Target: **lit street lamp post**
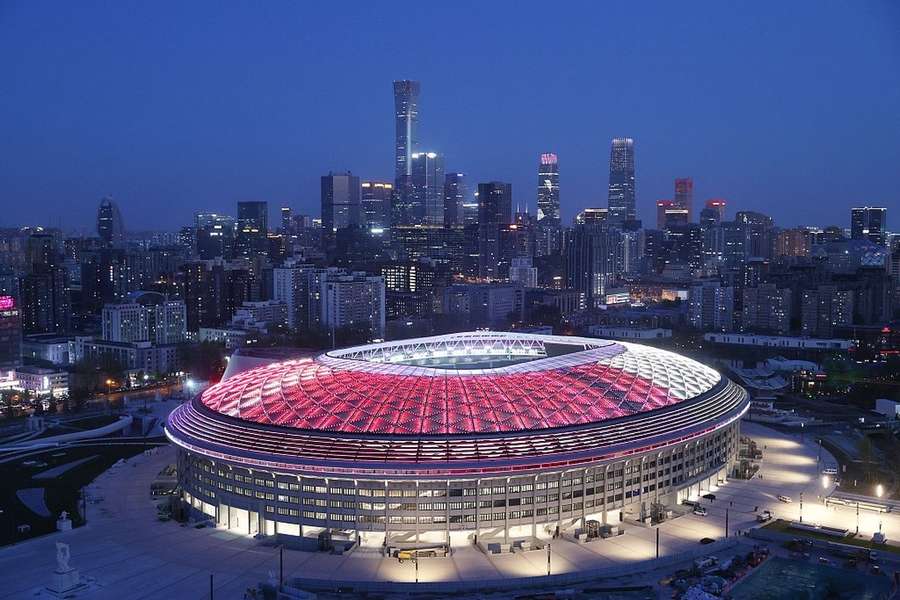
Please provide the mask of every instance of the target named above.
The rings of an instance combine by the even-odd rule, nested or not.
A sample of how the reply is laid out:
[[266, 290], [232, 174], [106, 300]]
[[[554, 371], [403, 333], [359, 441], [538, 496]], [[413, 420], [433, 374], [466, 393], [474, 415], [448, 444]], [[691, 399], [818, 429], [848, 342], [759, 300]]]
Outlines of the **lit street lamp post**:
[[803, 493], [801, 490], [800, 494], [799, 513], [799, 521], [802, 525], [803, 521], [803, 516], [802, 512], [803, 508]]
[[109, 378], [105, 382], [107, 386], [107, 394], [106, 398], [107, 412], [111, 412], [111, 397], [110, 399], [112, 385], [116, 382]]

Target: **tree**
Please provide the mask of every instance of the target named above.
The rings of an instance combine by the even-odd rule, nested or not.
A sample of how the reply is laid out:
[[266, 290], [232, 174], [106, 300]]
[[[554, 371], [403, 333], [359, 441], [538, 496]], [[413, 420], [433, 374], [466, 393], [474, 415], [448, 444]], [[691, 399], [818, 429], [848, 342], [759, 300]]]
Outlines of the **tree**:
[[226, 351], [224, 345], [213, 342], [206, 341], [195, 344], [184, 344], [180, 347], [182, 363], [184, 370], [199, 379], [207, 381], [217, 380], [222, 374], [226, 368], [225, 355]]
[[859, 457], [862, 464], [863, 471], [866, 482], [871, 481], [873, 457], [874, 453], [874, 448], [870, 438], [864, 434], [857, 444], [857, 449], [859, 453]]

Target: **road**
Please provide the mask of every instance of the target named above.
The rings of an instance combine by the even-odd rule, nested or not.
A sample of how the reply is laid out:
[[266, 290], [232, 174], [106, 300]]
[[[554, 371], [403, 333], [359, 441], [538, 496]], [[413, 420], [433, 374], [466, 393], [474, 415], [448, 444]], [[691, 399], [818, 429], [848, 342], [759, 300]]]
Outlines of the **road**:
[[[155, 509], [147, 490], [157, 470], [175, 459], [171, 446], [150, 457], [142, 456], [119, 469], [105, 473], [96, 483], [93, 494], [105, 499], [90, 510], [95, 516], [85, 528], [29, 541], [0, 551], [0, 598], [32, 598], [35, 590], [48, 583], [54, 566], [55, 540], [71, 543], [72, 565], [98, 583], [94, 598], [139, 599], [200, 598], [207, 594], [212, 573], [217, 597], [238, 599], [245, 589], [269, 578], [269, 572], [278, 568], [278, 550], [258, 544], [256, 540], [221, 528], [196, 529], [157, 521]], [[800, 519], [800, 496], [803, 492], [802, 520], [854, 529], [855, 509], [825, 508], [821, 497], [831, 489], [822, 487], [817, 464], [818, 445], [750, 423], [744, 431], [765, 447], [760, 478], [731, 481], [712, 490], [717, 499], [701, 502], [709, 509], [706, 517], [687, 514], [652, 528], [628, 526], [624, 535], [583, 545], [559, 539], [552, 542], [552, 569], [554, 574], [595, 572], [600, 577], [614, 575], [632, 585], [654, 583], [700, 553], [726, 554], [755, 543], [751, 538], [737, 537], [738, 548], [727, 549], [699, 545], [701, 537], [724, 538], [727, 513], [729, 536], [756, 525], [754, 508], [771, 510], [779, 518]], [[475, 585], [546, 574], [546, 553], [542, 551], [488, 557], [471, 546], [457, 549], [451, 557], [419, 560], [418, 581]], [[296, 551], [285, 551], [285, 576], [326, 580], [330, 583], [367, 581], [412, 582], [417, 574], [414, 565], [362, 550], [345, 557]], [[861, 513], [859, 530], [868, 537], [881, 525], [889, 538], [900, 534], [900, 516]], [[660, 531], [660, 562], [655, 561], [656, 531]], [[779, 493], [794, 497], [790, 505], [777, 500]]]

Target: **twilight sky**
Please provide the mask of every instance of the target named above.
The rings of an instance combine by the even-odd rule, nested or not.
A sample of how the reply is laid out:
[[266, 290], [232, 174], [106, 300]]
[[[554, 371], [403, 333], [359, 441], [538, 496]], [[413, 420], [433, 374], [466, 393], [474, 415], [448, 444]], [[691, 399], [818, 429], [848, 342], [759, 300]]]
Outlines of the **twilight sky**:
[[127, 229], [174, 229], [191, 222], [194, 211], [212, 210], [234, 214], [237, 199], [268, 200], [273, 219], [279, 205], [319, 215], [319, 175], [346, 168], [365, 178], [393, 178], [393, 78], [421, 80], [420, 125], [422, 149], [444, 152], [446, 169], [468, 173], [470, 184], [495, 179], [512, 182], [514, 203], [534, 208], [538, 154], [545, 150], [559, 153], [564, 220], [585, 206], [606, 206], [609, 140], [616, 135], [635, 137], [638, 215], [652, 225], [654, 201], [670, 197], [674, 176], [693, 176], [696, 204], [714, 196], [729, 200], [729, 215], [742, 208], [770, 213], [781, 224], [848, 225], [850, 205], [887, 205], [889, 227], [900, 229], [900, 4], [891, 0], [763, 2], [596, 2], [253, 2], [0, 1], [0, 227], [34, 223], [92, 230], [99, 198], [110, 194], [119, 202]]

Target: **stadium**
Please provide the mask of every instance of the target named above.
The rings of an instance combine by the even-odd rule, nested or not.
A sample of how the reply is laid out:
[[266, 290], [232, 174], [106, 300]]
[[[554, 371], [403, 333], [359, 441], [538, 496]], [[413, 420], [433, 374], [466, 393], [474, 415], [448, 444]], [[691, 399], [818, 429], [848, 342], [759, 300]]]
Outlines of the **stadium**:
[[674, 353], [636, 344], [590, 338], [478, 331], [340, 349], [301, 359], [278, 361], [233, 374], [175, 410], [167, 423], [167, 436], [178, 448], [181, 495], [192, 511], [234, 531], [297, 540], [332, 538], [374, 547], [454, 546], [494, 540], [508, 544], [551, 538], [590, 526], [610, 526], [623, 521], [650, 522], [681, 501], [717, 487], [729, 475], [737, 454], [740, 418], [749, 406], [745, 391], [709, 367]]

